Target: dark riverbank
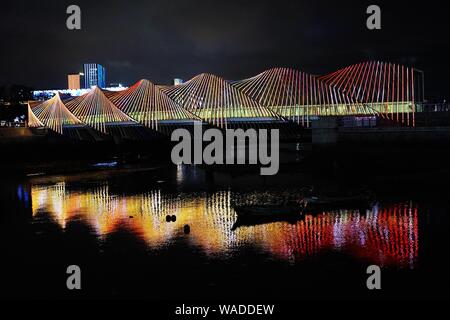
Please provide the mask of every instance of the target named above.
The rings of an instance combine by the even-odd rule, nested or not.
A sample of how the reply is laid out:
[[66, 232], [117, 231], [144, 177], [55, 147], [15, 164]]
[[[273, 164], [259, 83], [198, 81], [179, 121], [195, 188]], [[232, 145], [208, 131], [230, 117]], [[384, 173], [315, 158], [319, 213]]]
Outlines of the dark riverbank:
[[[299, 170], [319, 170], [327, 174], [350, 174], [361, 171], [365, 174], [372, 174], [376, 172], [408, 172], [447, 169], [447, 164], [450, 159], [450, 127], [402, 127], [354, 128], [336, 127], [337, 122], [330, 119], [322, 123], [317, 123], [318, 127], [297, 132], [298, 138], [288, 138], [280, 140], [280, 164], [300, 164]], [[124, 132], [115, 127], [113, 135], [94, 136], [90, 130], [78, 128], [71, 130], [86, 139], [79, 140], [59, 135], [48, 130], [23, 128], [0, 128], [0, 147], [2, 151], [1, 164], [3, 173], [23, 171], [23, 168], [58, 167], [58, 163], [62, 163], [62, 169], [70, 169], [65, 163], [71, 166], [77, 163], [84, 164], [86, 169], [92, 164], [110, 162], [151, 165], [156, 163], [167, 164], [171, 163], [170, 154], [173, 144], [168, 136], [148, 134], [148, 129], [128, 126]], [[242, 166], [242, 170], [253, 170], [248, 166]], [[217, 167], [221, 170], [227, 170], [229, 166]]]

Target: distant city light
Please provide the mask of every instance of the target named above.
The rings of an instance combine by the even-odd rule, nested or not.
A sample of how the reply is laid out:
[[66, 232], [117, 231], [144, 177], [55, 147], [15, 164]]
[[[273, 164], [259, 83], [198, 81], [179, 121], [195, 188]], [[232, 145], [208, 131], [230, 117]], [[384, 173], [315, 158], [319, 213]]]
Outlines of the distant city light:
[[175, 86], [178, 85], [182, 84], [184, 82], [183, 79], [177, 78], [176, 77], [173, 81], [173, 83]]
[[[59, 93], [63, 95], [69, 95], [73, 97], [80, 96], [85, 94], [89, 92], [91, 89], [58, 89], [54, 90], [39, 90], [33, 91], [33, 99], [36, 100], [48, 99], [52, 97], [57, 93]], [[122, 86], [118, 85], [120, 86], [114, 87], [110, 87], [104, 88], [104, 90], [111, 91], [120, 91], [128, 89], [128, 87]]]

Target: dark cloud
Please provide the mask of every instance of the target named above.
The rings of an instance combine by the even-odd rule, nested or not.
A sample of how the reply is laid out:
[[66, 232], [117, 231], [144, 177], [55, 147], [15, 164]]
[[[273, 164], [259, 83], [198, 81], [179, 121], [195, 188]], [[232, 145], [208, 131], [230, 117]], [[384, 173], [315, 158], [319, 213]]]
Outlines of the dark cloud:
[[[40, 88], [65, 87], [67, 73], [80, 71], [84, 62], [100, 62], [107, 68], [108, 82], [132, 83], [138, 79], [146, 77], [158, 83], [168, 83], [174, 77], [189, 78], [201, 72], [217, 73], [228, 79], [236, 79], [250, 76], [274, 66], [289, 66], [313, 73], [325, 73], [346, 65], [369, 59], [377, 59], [414, 65], [426, 72], [428, 95], [448, 96], [449, 90], [447, 79], [450, 69], [448, 54], [450, 48], [449, 29], [446, 12], [441, 3], [430, 1], [418, 4], [407, 1], [377, 1], [382, 9], [382, 31], [368, 31], [365, 26], [365, 10], [372, 1], [299, 1], [275, 0], [271, 1], [155, 0], [130, 1], [52, 0], [30, 1], [16, 0], [1, 3], [0, 26], [2, 34], [2, 58], [0, 62], [0, 84], [20, 83]], [[69, 4], [78, 4], [82, 10], [82, 31], [70, 31], [65, 28], [66, 9]]]

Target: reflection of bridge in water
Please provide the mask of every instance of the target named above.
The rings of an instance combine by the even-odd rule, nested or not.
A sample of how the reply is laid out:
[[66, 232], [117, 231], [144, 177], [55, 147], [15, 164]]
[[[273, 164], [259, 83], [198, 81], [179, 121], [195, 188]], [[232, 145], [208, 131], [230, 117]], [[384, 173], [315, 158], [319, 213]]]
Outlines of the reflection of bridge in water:
[[[382, 265], [390, 265], [413, 268], [418, 257], [418, 210], [414, 205], [399, 204], [382, 207], [374, 207], [364, 213], [354, 210], [339, 210], [314, 216], [308, 215], [302, 220], [294, 224], [280, 222], [230, 230], [237, 217], [232, 206], [234, 195], [231, 191], [220, 191], [213, 193], [183, 193], [176, 195], [157, 190], [129, 196], [112, 194], [107, 183], [99, 184], [83, 191], [72, 189], [63, 182], [52, 185], [32, 185], [32, 210], [34, 219], [39, 219], [44, 215], [49, 215], [64, 229], [71, 220], [80, 219], [91, 226], [100, 238], [125, 227], [130, 231], [146, 241], [151, 248], [168, 247], [175, 239], [182, 239], [198, 247], [208, 255], [231, 253], [245, 246], [253, 246], [287, 261], [295, 261], [318, 254], [325, 250], [334, 250], [347, 253], [357, 258]], [[174, 214], [177, 218], [176, 222], [166, 222], [165, 214]], [[191, 233], [187, 235], [182, 234], [185, 223], [191, 226]]]

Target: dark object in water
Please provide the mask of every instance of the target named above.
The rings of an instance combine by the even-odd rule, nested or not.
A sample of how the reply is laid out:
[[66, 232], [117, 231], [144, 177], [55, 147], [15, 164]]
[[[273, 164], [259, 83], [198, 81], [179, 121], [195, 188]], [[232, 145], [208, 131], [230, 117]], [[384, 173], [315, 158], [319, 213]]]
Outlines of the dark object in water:
[[171, 216], [171, 221], [174, 222], [176, 221], [176, 216], [174, 215]]
[[166, 222], [171, 222], [171, 216], [170, 215], [166, 215]]
[[305, 197], [302, 201], [303, 213], [318, 213], [326, 210], [341, 209], [358, 209], [362, 210], [370, 207], [370, 205], [372, 198], [369, 194], [357, 194], [359, 195], [337, 196], [311, 196]]
[[190, 232], [190, 226], [186, 224], [183, 229], [185, 234], [189, 234]]
[[238, 216], [238, 217], [232, 228], [234, 230], [241, 226], [250, 226], [269, 223], [283, 221], [294, 223], [299, 220], [303, 217], [302, 213], [301, 206], [295, 205], [285, 205], [287, 206], [279, 205], [256, 205], [254, 206], [243, 206], [235, 207], [235, 210]]
[[113, 161], [111, 162], [107, 162], [97, 163], [92, 166], [97, 167], [101, 167], [99, 168], [106, 167], [115, 167], [119, 164], [118, 163], [117, 161]]

